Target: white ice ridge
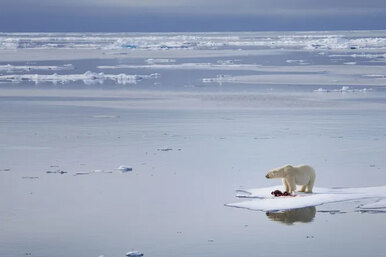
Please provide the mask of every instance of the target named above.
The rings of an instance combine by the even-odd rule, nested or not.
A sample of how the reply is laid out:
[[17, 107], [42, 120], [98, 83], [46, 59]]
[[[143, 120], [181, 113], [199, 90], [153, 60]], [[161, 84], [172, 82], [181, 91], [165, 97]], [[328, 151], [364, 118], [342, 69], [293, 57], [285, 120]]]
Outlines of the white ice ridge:
[[87, 85], [92, 84], [101, 84], [108, 80], [114, 81], [118, 84], [135, 84], [139, 81], [145, 79], [156, 78], [160, 75], [156, 73], [148, 75], [128, 75], [123, 73], [119, 74], [112, 74], [96, 73], [89, 71], [82, 74], [57, 74], [55, 73], [50, 75], [34, 74], [24, 74], [0, 75], [0, 81], [10, 82], [15, 83], [19, 83], [23, 81], [29, 81], [34, 82], [37, 84], [43, 82], [49, 82], [55, 84], [65, 84], [63, 83], [82, 81]]
[[0, 65], [0, 71], [11, 72], [25, 71], [38, 70], [67, 70], [72, 69], [74, 68], [72, 64], [66, 64], [59, 66], [52, 66], [32, 65], [14, 65], [8, 64], [6, 65]]
[[226, 206], [262, 211], [276, 211], [294, 209], [321, 205], [329, 203], [355, 200], [374, 199], [374, 200], [381, 199], [381, 201], [376, 202], [373, 206], [368, 204], [366, 205], [360, 205], [359, 208], [374, 208], [375, 205], [378, 208], [386, 208], [386, 186], [355, 188], [314, 188], [313, 193], [309, 194], [296, 192], [297, 196], [293, 197], [275, 197], [271, 195], [271, 192], [277, 189], [284, 191], [283, 186], [275, 186], [271, 187], [251, 189], [238, 191], [237, 196], [241, 198], [251, 198], [250, 200], [234, 203], [226, 204]]
[[316, 90], [313, 91], [316, 92], [325, 92], [323, 93], [334, 92], [349, 93], [356, 92], [361, 92], [366, 93], [364, 92], [372, 91], [372, 88], [368, 88], [356, 89], [351, 88], [347, 86], [344, 86], [340, 89], [326, 89], [320, 88]]

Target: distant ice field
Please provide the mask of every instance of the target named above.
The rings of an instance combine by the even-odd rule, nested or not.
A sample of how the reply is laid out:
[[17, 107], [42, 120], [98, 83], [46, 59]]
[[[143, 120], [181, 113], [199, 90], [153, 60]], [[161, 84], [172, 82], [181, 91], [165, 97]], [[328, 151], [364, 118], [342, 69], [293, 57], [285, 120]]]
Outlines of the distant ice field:
[[282, 88], [296, 88], [300, 86], [310, 86], [306, 91], [329, 92], [337, 92], [343, 88], [356, 88], [352, 92], [360, 92], [372, 90], [383, 90], [386, 84], [386, 31], [329, 31], [325, 32], [292, 32], [196, 33], [74, 33], [0, 33], [0, 87], [20, 86], [96, 88], [113, 87], [146, 90], [212, 91], [225, 90], [266, 90]]
[[137, 50], [200, 49], [222, 49], [275, 48], [306, 49], [308, 50], [317, 49], [361, 49], [384, 50], [386, 46], [386, 31], [345, 31], [329, 32], [256, 32], [234, 33], [149, 33], [144, 34], [140, 33], [0, 33], [0, 49], [37, 49], [58, 48], [81, 49], [130, 49]]

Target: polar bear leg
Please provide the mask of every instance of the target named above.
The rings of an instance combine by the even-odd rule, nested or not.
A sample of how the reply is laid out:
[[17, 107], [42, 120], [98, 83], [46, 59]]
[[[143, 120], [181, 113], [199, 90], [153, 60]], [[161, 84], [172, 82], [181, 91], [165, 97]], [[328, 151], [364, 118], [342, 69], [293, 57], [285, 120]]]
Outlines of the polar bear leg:
[[286, 179], [284, 177], [282, 180], [285, 190], [285, 191], [289, 192], [289, 186]]
[[305, 192], [307, 187], [307, 185], [304, 185], [300, 187], [302, 188], [298, 191], [301, 192]]
[[308, 193], [312, 193], [312, 191], [314, 183], [314, 179], [309, 180], [311, 181], [306, 185], [306, 191], [304, 192]]
[[287, 192], [291, 193], [295, 191], [296, 191], [296, 187], [295, 178], [293, 177], [291, 178], [290, 178], [286, 180], [289, 186], [289, 191]]

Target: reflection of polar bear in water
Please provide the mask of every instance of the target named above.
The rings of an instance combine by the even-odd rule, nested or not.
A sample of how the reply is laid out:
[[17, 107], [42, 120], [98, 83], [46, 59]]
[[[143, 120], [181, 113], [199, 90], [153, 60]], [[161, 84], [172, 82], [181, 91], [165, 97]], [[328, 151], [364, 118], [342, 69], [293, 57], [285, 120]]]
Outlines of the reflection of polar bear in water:
[[316, 209], [313, 205], [312, 207], [308, 207], [290, 210], [288, 210], [280, 212], [267, 212], [266, 214], [269, 219], [290, 225], [294, 223], [295, 222], [301, 222], [306, 223], [311, 222], [314, 218], [316, 213]]
[[283, 183], [285, 190], [290, 193], [294, 192], [296, 189], [296, 185], [302, 185], [302, 186], [299, 192], [303, 192], [312, 193], [312, 189], [315, 181], [315, 172], [313, 168], [307, 165], [301, 165], [297, 166], [285, 165], [285, 166], [271, 170], [265, 177], [269, 179], [274, 178], [282, 178]]

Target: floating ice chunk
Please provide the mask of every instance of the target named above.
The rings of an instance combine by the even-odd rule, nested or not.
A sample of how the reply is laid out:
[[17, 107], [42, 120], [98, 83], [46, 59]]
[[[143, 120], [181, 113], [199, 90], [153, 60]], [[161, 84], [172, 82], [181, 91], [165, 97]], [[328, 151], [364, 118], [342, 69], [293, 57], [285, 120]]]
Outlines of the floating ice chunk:
[[344, 62], [345, 65], [356, 65], [356, 62]]
[[73, 175], [75, 176], [88, 175], [91, 173], [89, 172], [77, 172]]
[[146, 59], [145, 62], [149, 64], [162, 63], [173, 63], [177, 61], [174, 59], [160, 59], [162, 58], [157, 59], [149, 58], [150, 59]]
[[238, 191], [237, 196], [241, 198], [251, 198], [252, 200], [228, 204], [226, 206], [242, 208], [253, 210], [268, 211], [275, 211], [293, 209], [321, 205], [329, 203], [346, 201], [368, 199], [386, 199], [386, 186], [357, 188], [314, 188], [314, 193], [310, 194], [296, 192], [297, 196], [288, 198], [276, 197], [271, 196], [271, 192], [279, 188], [279, 190], [283, 190], [283, 186], [273, 186], [275, 187], [261, 188]]
[[302, 65], [309, 64], [307, 63], [303, 60], [286, 60], [287, 63], [291, 63], [300, 64]]
[[363, 75], [362, 77], [370, 78], [374, 78], [378, 79], [382, 78], [386, 78], [386, 75], [376, 74], [373, 74], [369, 75]]
[[0, 38], [0, 49], [17, 49], [19, 45], [19, 39], [15, 38], [11, 38], [8, 37], [4, 38]]
[[313, 91], [316, 92], [339, 92], [343, 93], [352, 92], [360, 92], [364, 93], [365, 92], [372, 91], [372, 88], [368, 88], [356, 89], [351, 88], [347, 86], [342, 86], [342, 88], [340, 89], [327, 89], [319, 88]]
[[122, 172], [122, 173], [132, 171], [132, 167], [125, 165], [121, 165], [116, 169], [118, 170]]
[[227, 75], [224, 75], [220, 74], [222, 75], [217, 75], [217, 77], [215, 78], [203, 78], [202, 81], [204, 83], [219, 83], [220, 85], [225, 82], [231, 81], [233, 78], [231, 76]]
[[126, 255], [126, 256], [131, 257], [139, 257], [144, 256], [144, 254], [138, 251], [129, 251], [131, 252], [127, 252]]
[[82, 74], [59, 74], [55, 73], [50, 75], [34, 74], [24, 74], [0, 75], [0, 81], [10, 82], [15, 83], [19, 83], [23, 81], [31, 81], [37, 84], [41, 82], [49, 82], [55, 84], [59, 83], [64, 84], [70, 82], [82, 81], [88, 85], [99, 83], [101, 84], [105, 82], [103, 81], [110, 80], [114, 81], [118, 84], [134, 84], [143, 79], [158, 78], [160, 74], [156, 73], [148, 75], [129, 75], [121, 73], [116, 75], [112, 74], [96, 73], [89, 71]]
[[156, 150], [161, 151], [163, 151], [168, 152], [166, 151], [171, 151], [174, 149], [170, 148], [161, 148]]
[[11, 72], [25, 71], [38, 70], [64, 70], [73, 69], [73, 65], [71, 64], [66, 64], [59, 66], [52, 66], [32, 65], [15, 65], [7, 64], [5, 65], [0, 65], [0, 71]]

